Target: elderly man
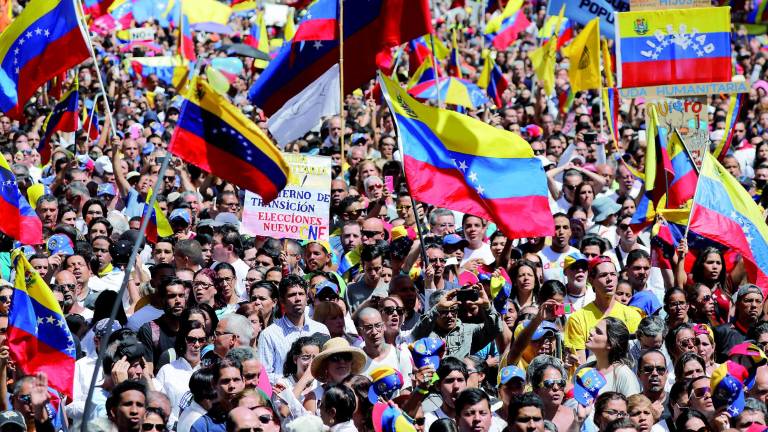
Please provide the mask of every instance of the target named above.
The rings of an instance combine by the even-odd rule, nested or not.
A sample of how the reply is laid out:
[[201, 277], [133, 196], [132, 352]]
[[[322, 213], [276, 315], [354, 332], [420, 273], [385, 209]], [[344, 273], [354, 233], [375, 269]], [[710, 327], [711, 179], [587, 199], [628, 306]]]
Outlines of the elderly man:
[[715, 346], [717, 347], [716, 360], [719, 364], [725, 362], [728, 358], [728, 354], [733, 347], [747, 340], [747, 333], [749, 328], [753, 325], [758, 322], [763, 311], [763, 304], [764, 300], [761, 288], [752, 284], [741, 285], [736, 294], [735, 311], [735, 317], [729, 322], [716, 327], [714, 331]]

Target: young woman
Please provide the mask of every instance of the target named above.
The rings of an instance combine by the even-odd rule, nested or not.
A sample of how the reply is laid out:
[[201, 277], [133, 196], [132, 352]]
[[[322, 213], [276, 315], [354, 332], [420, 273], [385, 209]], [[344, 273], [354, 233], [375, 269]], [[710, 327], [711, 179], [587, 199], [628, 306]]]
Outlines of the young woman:
[[209, 339], [202, 324], [198, 321], [189, 320], [181, 323], [181, 327], [176, 339], [174, 347], [176, 359], [160, 368], [156, 378], [161, 384], [161, 391], [167, 395], [170, 400], [173, 416], [178, 419], [178, 405], [184, 394], [189, 391], [189, 381], [192, 373], [200, 367], [201, 361], [201, 351], [208, 343]]
[[696, 352], [705, 360], [705, 374], [710, 377], [714, 371], [719, 365], [719, 364], [715, 362], [715, 348], [714, 335], [712, 329], [706, 324], [693, 324], [693, 330], [700, 343], [696, 347]]
[[582, 367], [594, 367], [606, 377], [606, 384], [600, 392], [615, 391], [628, 396], [641, 392], [637, 377], [633, 371], [628, 365], [629, 361], [628, 350], [629, 332], [624, 322], [612, 317], [605, 317], [591, 330], [585, 346], [588, 350], [595, 355], [596, 361], [588, 362]]
[[511, 297], [518, 311], [526, 306], [537, 306], [536, 297], [540, 288], [539, 280], [536, 276], [536, 264], [528, 260], [520, 260], [514, 267], [510, 276], [512, 281], [512, 288]]
[[688, 314], [691, 322], [710, 325], [717, 325], [721, 324], [717, 316], [715, 308], [715, 301], [710, 287], [702, 283], [697, 283], [688, 287], [686, 296], [689, 307]]
[[314, 358], [319, 354], [322, 344], [320, 338], [315, 336], [306, 336], [298, 338], [291, 346], [283, 368], [284, 377], [279, 379], [274, 386], [277, 391], [275, 397], [276, 407], [286, 421], [308, 414], [313, 414], [305, 410], [303, 404], [306, 396], [314, 391], [318, 384], [309, 369]]
[[688, 310], [689, 310], [685, 292], [680, 288], [674, 287], [668, 290], [667, 290], [664, 296], [664, 309], [667, 313], [667, 328], [672, 329], [689, 322]]
[[350, 346], [346, 339], [337, 337], [329, 340], [324, 344], [321, 352], [312, 361], [310, 369], [312, 374], [322, 385], [316, 387], [314, 391], [306, 396], [304, 402], [305, 409], [312, 413], [318, 413], [318, 401], [322, 400], [325, 390], [331, 386], [340, 383], [349, 376], [360, 373], [366, 364], [366, 355], [361, 349]]
[[215, 284], [216, 276], [216, 272], [209, 268], [204, 268], [197, 271], [193, 279], [193, 295], [196, 303], [199, 305], [205, 304], [217, 310], [218, 306], [216, 300], [216, 295], [217, 293]]
[[260, 281], [250, 286], [250, 301], [259, 311], [262, 323], [266, 329], [266, 327], [273, 323], [275, 317], [278, 294], [277, 286], [275, 283], [266, 281]]
[[216, 279], [214, 279], [217, 291], [216, 296], [217, 302], [220, 306], [216, 311], [217, 316], [220, 318], [225, 315], [233, 312], [237, 309], [240, 299], [236, 292], [236, 273], [234, 267], [227, 263], [222, 262], [216, 265], [214, 269], [216, 272]]

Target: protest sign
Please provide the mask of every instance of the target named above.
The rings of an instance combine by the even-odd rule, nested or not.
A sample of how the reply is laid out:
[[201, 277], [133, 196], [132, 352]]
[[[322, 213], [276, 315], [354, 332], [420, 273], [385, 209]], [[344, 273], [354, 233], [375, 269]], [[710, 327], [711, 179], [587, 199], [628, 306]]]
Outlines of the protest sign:
[[[706, 104], [706, 97], [699, 98], [674, 99], [665, 98], [646, 100], [646, 104], [652, 104], [656, 106], [659, 119], [659, 126], [665, 127], [670, 131], [677, 129], [683, 141], [697, 166], [701, 166], [703, 155], [709, 149], [708, 112], [710, 106]], [[646, 117], [650, 107], [646, 106]]]
[[288, 184], [275, 200], [265, 206], [260, 196], [249, 191], [246, 193], [242, 218], [242, 231], [247, 234], [280, 238], [290, 238], [300, 240], [329, 240], [331, 163], [330, 157], [316, 156], [293, 153], [283, 153], [283, 157], [289, 165], [291, 171]]
[[547, 14], [553, 16], [557, 16], [562, 6], [565, 6], [564, 16], [580, 24], [585, 25], [596, 17], [600, 18], [600, 33], [610, 39], [615, 39], [614, 18], [614, 12], [622, 12], [631, 10], [629, 1], [623, 0], [550, 0], [548, 5]]
[[631, 11], [650, 10], [654, 10], [674, 8], [703, 7], [711, 6], [711, 1], [707, 0], [631, 0]]
[[677, 84], [645, 87], [619, 88], [620, 97], [626, 99], [643, 97], [648, 98], [671, 97], [685, 97], [702, 95], [719, 94], [746, 93], [750, 92], [750, 84], [746, 81], [733, 81], [729, 82], [698, 83], [694, 84]]

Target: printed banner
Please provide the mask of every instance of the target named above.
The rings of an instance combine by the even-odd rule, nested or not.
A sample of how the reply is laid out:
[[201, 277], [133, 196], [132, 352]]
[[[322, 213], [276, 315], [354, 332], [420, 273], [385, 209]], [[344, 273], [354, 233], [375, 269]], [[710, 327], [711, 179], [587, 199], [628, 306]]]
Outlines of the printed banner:
[[[701, 166], [704, 152], [708, 151], [709, 146], [708, 119], [708, 111], [709, 107], [706, 103], [706, 97], [700, 98], [672, 99], [667, 98], [646, 100], [646, 104], [654, 104], [657, 109], [659, 126], [665, 127], [670, 131], [677, 129], [697, 167]], [[645, 113], [649, 113], [648, 105]]]
[[547, 14], [553, 16], [557, 16], [562, 6], [566, 6], [564, 16], [582, 25], [586, 25], [594, 18], [600, 18], [600, 33], [610, 39], [615, 39], [614, 18], [614, 12], [624, 12], [630, 10], [630, 4], [628, 0], [550, 0], [548, 5]]
[[269, 205], [265, 205], [259, 195], [247, 190], [242, 217], [242, 232], [246, 234], [303, 240], [329, 240], [330, 206], [331, 157], [315, 156], [293, 153], [282, 153], [291, 170], [287, 186]]
[[722, 82], [731, 80], [732, 71], [731, 56], [730, 7], [708, 7], [704, 8], [674, 9], [617, 13], [615, 22], [617, 74], [618, 87], [640, 87], [664, 85], [670, 83], [681, 84]]
[[663, 97], [682, 97], [702, 95], [744, 93], [749, 93], [751, 84], [747, 81], [735, 81], [733, 82], [722, 82], [691, 84], [667, 85], [647, 87], [627, 88], [621, 88], [619, 91], [621, 97], [627, 99], [642, 97], [656, 98]]

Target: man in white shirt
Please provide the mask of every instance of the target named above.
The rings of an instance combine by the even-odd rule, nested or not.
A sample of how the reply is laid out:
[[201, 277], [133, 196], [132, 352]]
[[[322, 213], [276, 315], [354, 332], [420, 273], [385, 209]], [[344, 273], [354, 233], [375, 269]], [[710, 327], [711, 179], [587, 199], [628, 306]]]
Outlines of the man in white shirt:
[[570, 221], [567, 215], [563, 213], [558, 213], [553, 216], [555, 227], [555, 234], [551, 239], [551, 245], [543, 248], [539, 254], [542, 260], [544, 280], [556, 280], [565, 283], [565, 275], [563, 271], [563, 267], [566, 256], [579, 250], [569, 245], [572, 233]]
[[567, 278], [566, 287], [566, 295], [563, 302], [572, 304], [572, 312], [581, 309], [595, 299], [595, 293], [587, 286], [588, 260], [584, 255], [577, 251], [566, 256], [564, 262], [564, 272]]
[[367, 376], [375, 369], [383, 366], [387, 366], [399, 371], [403, 377], [403, 388], [411, 387], [412, 359], [409, 350], [393, 346], [385, 342], [384, 333], [385, 327], [380, 311], [367, 306], [356, 313], [356, 324], [358, 332], [363, 338], [364, 342], [362, 348], [366, 355], [367, 361], [362, 373]]

